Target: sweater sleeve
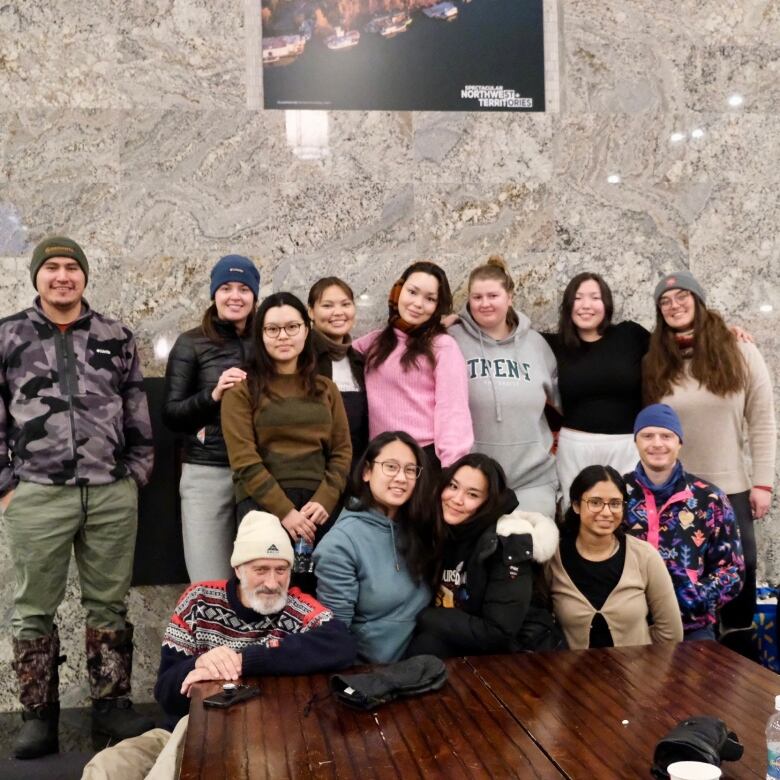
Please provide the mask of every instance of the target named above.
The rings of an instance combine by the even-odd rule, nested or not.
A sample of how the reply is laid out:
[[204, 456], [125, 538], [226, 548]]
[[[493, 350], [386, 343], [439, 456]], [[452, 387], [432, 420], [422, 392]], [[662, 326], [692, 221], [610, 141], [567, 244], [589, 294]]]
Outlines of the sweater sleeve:
[[449, 466], [459, 458], [471, 451], [474, 439], [472, 423], [469, 407], [467, 371], [462, 352], [453, 338], [445, 335], [437, 337], [435, 343], [436, 366], [434, 372], [434, 440], [435, 452], [443, 467]]
[[162, 413], [163, 422], [172, 432], [193, 434], [208, 424], [214, 422], [219, 403], [213, 400], [211, 395], [213, 388], [206, 387], [196, 392], [199, 368], [197, 355], [192, 338], [187, 334], [182, 334], [176, 341], [169, 356], [166, 368], [164, 401]]
[[311, 500], [318, 502], [327, 510], [329, 514], [333, 512], [345, 488], [348, 474], [352, 459], [352, 449], [350, 432], [342, 397], [335, 385], [329, 383], [327, 394], [330, 405], [332, 424], [329, 448], [324, 477]]
[[241, 486], [245, 493], [265, 509], [283, 519], [295, 507], [276, 480], [268, 470], [260, 454], [255, 432], [253, 408], [247, 383], [243, 382], [227, 391], [222, 399], [221, 422], [231, 468], [234, 474], [234, 478]]
[[432, 633], [444, 644], [453, 648], [457, 654], [464, 653], [510, 652], [512, 640], [518, 635], [525, 620], [531, 601], [533, 586], [533, 576], [530, 562], [521, 563], [512, 570], [502, 554], [495, 554], [490, 560], [487, 585], [480, 613], [476, 615], [459, 608], [429, 607], [422, 611], [417, 619], [417, 632], [421, 634]]
[[653, 643], [671, 642], [680, 642], [683, 638], [683, 628], [680, 610], [672, 580], [666, 565], [660, 555], [651, 545], [647, 544], [645, 567], [646, 587], [646, 598], [649, 610], [653, 620], [653, 625], [649, 629], [651, 638]]
[[742, 351], [745, 357], [748, 370], [748, 383], [745, 399], [745, 412], [752, 463], [752, 485], [773, 486], [774, 482], [777, 439], [777, 434], [772, 383], [767, 367], [758, 349], [752, 344], [742, 344]]
[[243, 658], [242, 676], [275, 675], [297, 675], [342, 670], [354, 664], [357, 652], [357, 642], [344, 624], [336, 619], [331, 619], [310, 630], [287, 635], [277, 647], [268, 647], [258, 644], [244, 648], [241, 653]]
[[547, 403], [560, 413], [562, 409], [562, 404], [558, 384], [558, 374], [557, 361], [552, 350], [542, 337], [538, 340], [541, 342], [539, 346], [544, 358], [547, 375], [543, 382]]
[[359, 585], [357, 567], [353, 545], [347, 532], [340, 526], [341, 520], [323, 538], [312, 553], [317, 579], [317, 600], [332, 611], [337, 619], [343, 622], [346, 626], [351, 627], [359, 594]]
[[154, 696], [168, 717], [178, 718], [187, 714], [189, 710], [189, 698], [181, 693], [181, 687], [187, 675], [195, 668], [196, 656], [192, 656], [173, 649], [163, 644], [161, 652], [161, 659], [157, 679], [154, 690]]

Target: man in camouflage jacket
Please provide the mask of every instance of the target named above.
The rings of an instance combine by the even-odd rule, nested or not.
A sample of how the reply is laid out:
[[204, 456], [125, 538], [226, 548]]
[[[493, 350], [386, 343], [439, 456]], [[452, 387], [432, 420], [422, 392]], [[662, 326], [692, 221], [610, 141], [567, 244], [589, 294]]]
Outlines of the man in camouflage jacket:
[[717, 610], [739, 594], [744, 580], [744, 562], [738, 526], [729, 500], [719, 488], [685, 471], [678, 458], [683, 438], [682, 426], [676, 413], [667, 404], [654, 404], [643, 409], [635, 419], [634, 434], [640, 459], [636, 469], [625, 477], [628, 494], [626, 517], [627, 531], [638, 538], [648, 541], [659, 551], [671, 575], [682, 617], [685, 640], [715, 638], [714, 627], [717, 621]]
[[117, 740], [147, 730], [151, 722], [134, 712], [129, 698], [132, 654], [132, 626], [126, 619], [125, 600], [130, 584], [137, 523], [137, 489], [149, 478], [153, 457], [150, 421], [134, 337], [126, 327], [91, 310], [83, 296], [90, 269], [82, 248], [70, 239], [55, 237], [43, 240], [34, 250], [30, 276], [39, 294], [32, 307], [0, 320], [0, 503], [16, 580], [12, 622], [14, 665], [19, 681], [24, 723], [14, 748], [17, 758], [29, 758], [58, 751], [58, 665], [61, 661], [55, 613], [64, 596], [71, 548], [75, 553], [86, 616], [87, 665], [93, 705], [93, 730]]

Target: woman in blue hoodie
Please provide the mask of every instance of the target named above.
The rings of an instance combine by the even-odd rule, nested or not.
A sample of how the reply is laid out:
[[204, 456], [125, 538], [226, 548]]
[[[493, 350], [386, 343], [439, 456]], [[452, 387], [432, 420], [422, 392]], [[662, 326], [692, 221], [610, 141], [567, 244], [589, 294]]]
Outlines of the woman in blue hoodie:
[[427, 505], [430, 493], [422, 464], [426, 461], [419, 446], [406, 432], [384, 432], [372, 440], [353, 472], [350, 499], [333, 527], [324, 537], [313, 553], [318, 582], [317, 598], [348, 626], [357, 639], [359, 659], [368, 662], [391, 662], [402, 658], [414, 630], [417, 614], [430, 603], [435, 564], [432, 552], [435, 548], [434, 524]]
[[538, 512], [549, 517], [555, 517], [558, 481], [552, 450], [553, 437], [545, 416], [546, 404], [559, 408], [556, 361], [552, 351], [540, 334], [531, 329], [529, 318], [512, 308], [514, 283], [502, 258], [493, 255], [488, 261], [471, 272], [468, 284], [468, 302], [459, 315], [459, 322], [449, 328], [449, 333], [457, 342], [466, 361], [469, 393], [469, 405], [475, 436], [473, 451], [490, 455], [504, 468], [509, 487], [516, 493], [520, 510]]

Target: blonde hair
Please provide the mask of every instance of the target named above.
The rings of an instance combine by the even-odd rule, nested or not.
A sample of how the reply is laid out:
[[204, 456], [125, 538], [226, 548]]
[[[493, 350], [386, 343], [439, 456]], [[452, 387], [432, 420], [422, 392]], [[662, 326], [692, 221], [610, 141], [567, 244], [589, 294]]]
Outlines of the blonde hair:
[[[507, 293], [511, 296], [515, 289], [515, 285], [510, 273], [509, 269], [504, 259], [501, 255], [490, 255], [487, 262], [472, 270], [468, 279], [468, 289], [469, 295], [473, 282], [483, 280], [491, 280], [498, 281]], [[510, 307], [507, 312], [506, 322], [510, 327], [514, 327], [518, 325], [519, 319], [514, 309]]]

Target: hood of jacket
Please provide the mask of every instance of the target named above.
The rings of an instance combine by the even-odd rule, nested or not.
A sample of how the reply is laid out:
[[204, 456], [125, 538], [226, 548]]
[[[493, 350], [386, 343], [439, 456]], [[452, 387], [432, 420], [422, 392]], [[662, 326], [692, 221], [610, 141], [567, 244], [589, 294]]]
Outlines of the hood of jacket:
[[495, 339], [484, 332], [476, 322], [468, 309], [468, 305], [464, 305], [459, 313], [460, 323], [468, 334], [481, 343], [500, 345], [507, 345], [518, 339], [523, 338], [529, 331], [531, 327], [530, 319], [524, 313], [514, 310], [519, 320], [518, 325], [503, 339]]
[[528, 534], [532, 537], [533, 547], [532, 558], [539, 563], [543, 563], [552, 558], [558, 546], [559, 538], [558, 528], [554, 520], [540, 513], [524, 511], [517, 509], [510, 514], [504, 516], [499, 519], [496, 528], [496, 534], [505, 537], [516, 535]]

